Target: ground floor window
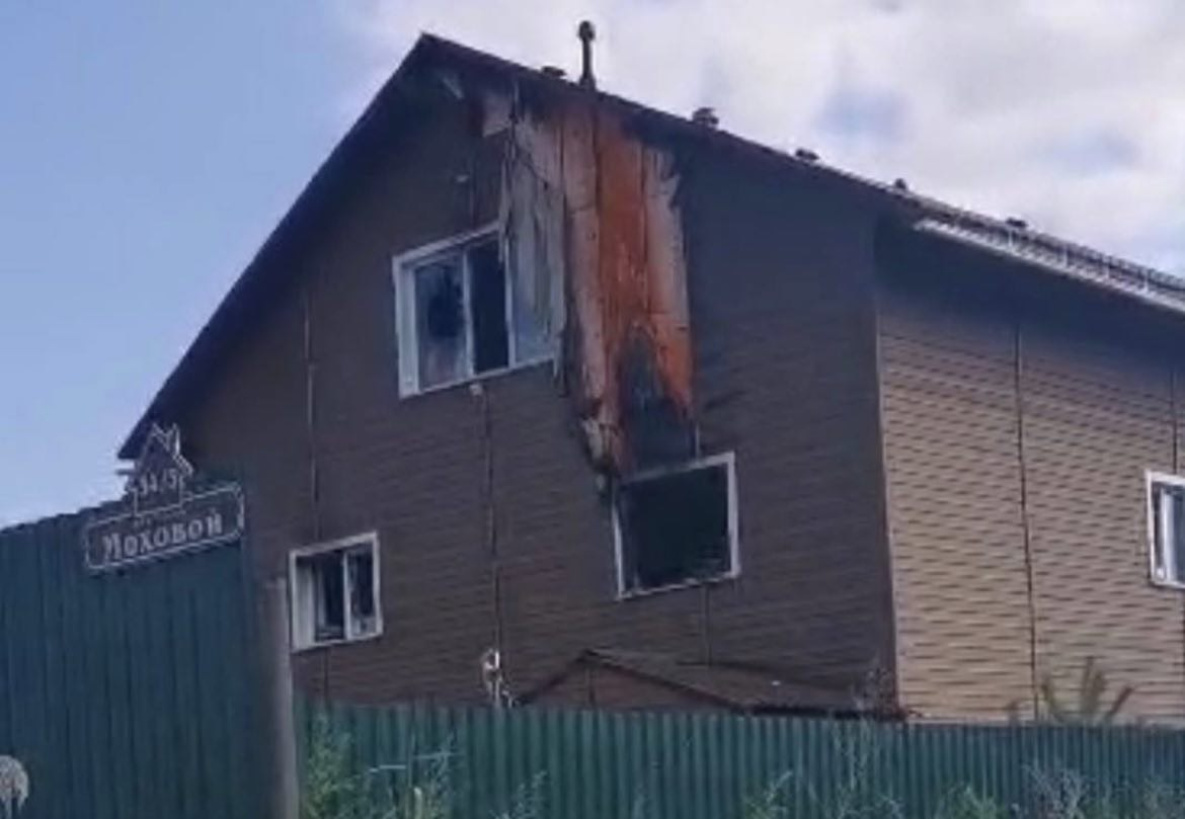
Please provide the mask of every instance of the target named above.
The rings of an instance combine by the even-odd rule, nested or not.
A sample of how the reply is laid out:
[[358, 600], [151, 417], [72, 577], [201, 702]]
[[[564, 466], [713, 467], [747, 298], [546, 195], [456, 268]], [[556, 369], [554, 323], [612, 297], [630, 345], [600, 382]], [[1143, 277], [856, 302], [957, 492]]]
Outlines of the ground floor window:
[[1153, 582], [1162, 585], [1185, 588], [1185, 477], [1149, 472], [1147, 478], [1149, 549], [1150, 570]]
[[381, 633], [382, 623], [379, 590], [379, 553], [377, 535], [367, 534], [293, 551], [290, 561], [290, 576], [293, 647], [298, 650], [329, 644], [365, 639]]
[[703, 459], [673, 468], [640, 474], [623, 482], [617, 493], [614, 512], [619, 591], [622, 596], [733, 576], [739, 573], [735, 463], [732, 453]]

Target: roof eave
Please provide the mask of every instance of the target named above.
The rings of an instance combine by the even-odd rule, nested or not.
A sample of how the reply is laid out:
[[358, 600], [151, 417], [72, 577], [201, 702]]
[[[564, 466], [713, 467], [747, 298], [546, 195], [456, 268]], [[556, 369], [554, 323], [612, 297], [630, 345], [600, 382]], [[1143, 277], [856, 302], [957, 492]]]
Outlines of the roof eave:
[[945, 209], [932, 208], [911, 226], [914, 231], [943, 239], [1000, 258], [1037, 268], [1043, 272], [1138, 301], [1147, 305], [1179, 315], [1185, 315], [1185, 283], [1179, 282], [1163, 273], [1048, 236], [980, 217]]

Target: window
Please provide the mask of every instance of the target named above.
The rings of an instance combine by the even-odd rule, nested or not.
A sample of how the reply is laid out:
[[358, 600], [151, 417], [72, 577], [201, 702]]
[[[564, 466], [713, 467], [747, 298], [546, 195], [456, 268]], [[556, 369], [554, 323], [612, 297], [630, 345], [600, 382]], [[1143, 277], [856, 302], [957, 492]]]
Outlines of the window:
[[618, 563], [619, 594], [625, 595], [735, 576], [739, 573], [735, 471], [735, 462], [732, 453], [698, 461], [680, 468], [642, 474], [623, 483], [619, 489], [615, 506], [615, 529]]
[[550, 346], [545, 326], [535, 294], [518, 292], [515, 276], [509, 275], [503, 262], [497, 233], [488, 230], [444, 244], [406, 254], [396, 262], [401, 393], [407, 395], [468, 380], [481, 375], [549, 358]]
[[292, 634], [294, 648], [298, 650], [329, 644], [358, 640], [376, 636], [382, 631], [379, 585], [377, 535], [370, 534], [293, 552], [290, 559], [290, 581], [292, 592]]
[[1153, 582], [1162, 585], [1185, 588], [1185, 477], [1147, 473], [1150, 558], [1150, 569]]

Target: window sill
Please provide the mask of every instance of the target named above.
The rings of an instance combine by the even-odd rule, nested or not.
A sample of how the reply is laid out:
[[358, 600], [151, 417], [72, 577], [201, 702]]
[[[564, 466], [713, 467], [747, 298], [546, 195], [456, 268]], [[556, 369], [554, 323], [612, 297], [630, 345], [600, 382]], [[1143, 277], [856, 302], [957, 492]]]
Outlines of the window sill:
[[737, 580], [740, 576], [740, 570], [708, 578], [688, 580], [657, 587], [649, 588], [625, 590], [619, 590], [617, 597], [618, 602], [625, 602], [638, 599], [643, 599], [651, 596], [708, 586], [719, 585]]
[[543, 358], [535, 359], [484, 372], [464, 379], [448, 382], [400, 394], [400, 400], [408, 400], [469, 386], [515, 374], [527, 370], [547, 365], [554, 365], [556, 360], [555, 356], [548, 356]]
[[1185, 582], [1165, 579], [1159, 579], [1152, 575], [1149, 579], [1150, 584], [1155, 588], [1162, 589], [1168, 591], [1185, 591]]
[[320, 642], [304, 645], [295, 645], [290, 648], [293, 655], [309, 653], [324, 649], [339, 647], [369, 642], [380, 638], [383, 633], [381, 626], [374, 633], [359, 637], [345, 638]]

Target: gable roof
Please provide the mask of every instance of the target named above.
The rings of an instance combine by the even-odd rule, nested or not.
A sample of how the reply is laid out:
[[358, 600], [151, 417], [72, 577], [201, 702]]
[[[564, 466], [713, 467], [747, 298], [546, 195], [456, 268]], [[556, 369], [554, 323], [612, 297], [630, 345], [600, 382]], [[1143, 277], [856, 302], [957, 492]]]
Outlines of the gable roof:
[[[459, 70], [529, 87], [544, 95], [560, 96], [592, 93], [575, 83], [425, 33], [324, 162], [217, 307], [151, 401], [118, 451], [120, 459], [134, 458], [153, 422], [172, 422], [178, 410], [199, 393], [273, 295], [291, 276], [292, 267], [279, 263], [332, 208], [339, 193], [348, 188], [353, 170], [367, 166], [370, 157], [387, 148], [381, 136], [398, 118], [406, 78], [427, 67]], [[1046, 272], [1104, 289], [1185, 315], [1185, 282], [1163, 273], [1007, 221], [991, 218], [824, 164], [808, 153], [792, 154], [609, 94], [596, 91], [597, 101], [646, 126], [655, 133], [738, 154], [779, 167], [815, 173], [851, 186], [853, 192], [878, 197], [899, 212], [910, 228], [1023, 262]]]

